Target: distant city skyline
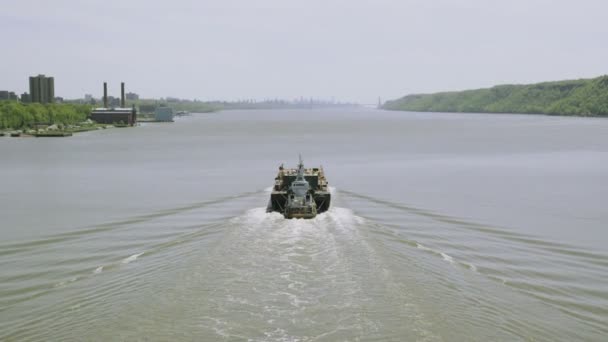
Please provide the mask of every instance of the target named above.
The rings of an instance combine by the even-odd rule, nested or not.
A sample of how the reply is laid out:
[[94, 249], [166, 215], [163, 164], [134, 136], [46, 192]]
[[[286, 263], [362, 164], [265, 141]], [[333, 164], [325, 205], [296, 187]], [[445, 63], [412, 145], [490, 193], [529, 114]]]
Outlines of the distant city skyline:
[[21, 93], [28, 92], [28, 76], [40, 74], [54, 75], [55, 95], [67, 98], [82, 98], [86, 93], [100, 98], [102, 81], [108, 82], [110, 94], [119, 94], [121, 80], [127, 83], [127, 91], [138, 93], [142, 98], [174, 97], [203, 100], [323, 98], [347, 102], [376, 103], [378, 98], [393, 99], [406, 94], [481, 88], [503, 83], [531, 83], [564, 79], [591, 78], [608, 73], [608, 48], [603, 42], [608, 34], [604, 16], [608, 11], [608, 3], [600, 0], [567, 1], [563, 0], [515, 0], [507, 2], [491, 2], [483, 0], [380, 0], [376, 1], [312, 0], [303, 3], [273, 0], [248, 1], [240, 0], [211, 1], [177, 0], [170, 2], [95, 0], [84, 2], [24, 0], [3, 4], [0, 22], [5, 47], [0, 72], [0, 89]]

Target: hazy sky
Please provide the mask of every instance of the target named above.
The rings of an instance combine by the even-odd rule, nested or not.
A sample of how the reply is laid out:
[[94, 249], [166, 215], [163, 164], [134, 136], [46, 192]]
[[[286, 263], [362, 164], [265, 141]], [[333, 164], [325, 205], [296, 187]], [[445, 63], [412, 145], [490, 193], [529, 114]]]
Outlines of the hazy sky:
[[174, 96], [183, 98], [218, 99], [321, 97], [375, 103], [378, 97], [389, 99], [412, 93], [485, 87], [503, 83], [524, 83], [551, 80], [592, 77], [608, 73], [608, 0], [368, 0], [305, 0], [179, 0], [165, 1], [143, 0], [0, 0], [0, 30], [3, 38], [0, 53], [0, 90], [27, 91], [28, 76], [43, 73], [55, 77], [56, 96], [71, 98], [82, 97], [86, 92], [101, 97], [103, 80], [108, 82], [111, 95], [119, 95], [120, 81], [126, 81], [127, 89], [146, 97]]

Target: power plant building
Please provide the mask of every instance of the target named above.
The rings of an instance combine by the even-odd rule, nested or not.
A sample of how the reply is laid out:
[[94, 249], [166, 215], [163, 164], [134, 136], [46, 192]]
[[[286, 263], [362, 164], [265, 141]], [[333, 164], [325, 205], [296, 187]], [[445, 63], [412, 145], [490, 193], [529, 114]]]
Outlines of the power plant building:
[[34, 76], [29, 78], [29, 84], [30, 96], [31, 102], [44, 103], [42, 104], [54, 102], [55, 95], [54, 88], [54, 77], [47, 77], [41, 74], [42, 75]]
[[133, 126], [136, 122], [136, 110], [133, 108], [95, 108], [91, 113], [90, 118], [97, 123], [103, 124], [120, 125], [126, 125]]
[[107, 83], [104, 82], [104, 94], [103, 98], [104, 104], [104, 108], [97, 108], [92, 111], [90, 116], [91, 120], [101, 124], [116, 124], [133, 126], [137, 120], [137, 115], [135, 107], [131, 108], [126, 108], [124, 88], [124, 83], [121, 83], [121, 108], [109, 108], [108, 106]]

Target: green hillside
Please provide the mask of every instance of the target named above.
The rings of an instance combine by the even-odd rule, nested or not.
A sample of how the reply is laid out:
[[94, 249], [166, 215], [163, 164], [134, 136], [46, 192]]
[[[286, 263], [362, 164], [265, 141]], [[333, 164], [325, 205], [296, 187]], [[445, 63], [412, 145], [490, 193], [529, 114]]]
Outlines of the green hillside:
[[549, 82], [527, 85], [501, 85], [490, 88], [455, 92], [446, 92], [431, 94], [420, 94], [408, 95], [396, 100], [386, 102], [382, 108], [392, 110], [435, 112], [503, 113], [545, 114], [554, 115], [587, 116], [608, 116], [608, 75], [592, 79], [586, 79]]

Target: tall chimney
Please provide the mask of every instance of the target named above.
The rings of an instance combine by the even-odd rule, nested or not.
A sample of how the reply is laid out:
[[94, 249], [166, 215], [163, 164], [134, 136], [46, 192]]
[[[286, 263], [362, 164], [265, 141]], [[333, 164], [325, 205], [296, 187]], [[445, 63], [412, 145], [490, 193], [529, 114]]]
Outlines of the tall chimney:
[[105, 82], [103, 83], [104, 87], [104, 93], [103, 98], [104, 104], [104, 108], [108, 108], [108, 104], [107, 89], [107, 83]]
[[126, 108], [125, 91], [125, 83], [123, 82], [121, 82], [121, 108]]

